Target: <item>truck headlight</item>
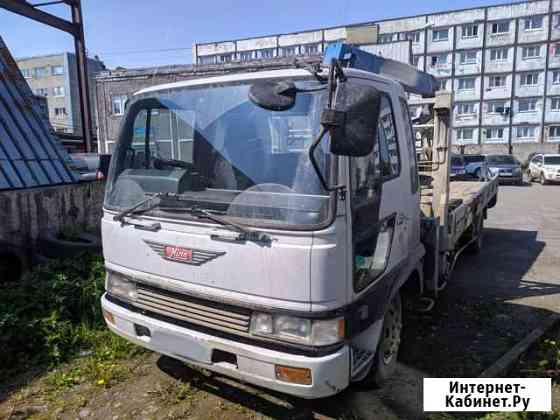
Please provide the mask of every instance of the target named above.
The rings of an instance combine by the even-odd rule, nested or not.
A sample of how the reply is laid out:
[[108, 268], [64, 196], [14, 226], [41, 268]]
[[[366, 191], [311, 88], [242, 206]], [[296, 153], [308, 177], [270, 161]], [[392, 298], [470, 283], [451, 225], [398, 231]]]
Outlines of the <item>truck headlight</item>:
[[105, 290], [111, 295], [123, 299], [127, 301], [134, 301], [137, 297], [136, 284], [128, 279], [124, 275], [111, 271], [107, 271]]
[[320, 346], [334, 344], [344, 339], [344, 330], [345, 326], [343, 317], [325, 320], [314, 320], [297, 317], [282, 315], [276, 315], [265, 313], [254, 313], [252, 317], [251, 326], [251, 334], [273, 338], [284, 341], [316, 346]]

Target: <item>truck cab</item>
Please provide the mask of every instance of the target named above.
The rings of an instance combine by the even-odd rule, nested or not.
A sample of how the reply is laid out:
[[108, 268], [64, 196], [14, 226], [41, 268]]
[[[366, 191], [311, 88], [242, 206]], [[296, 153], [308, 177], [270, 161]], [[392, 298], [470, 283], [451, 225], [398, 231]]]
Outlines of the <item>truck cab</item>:
[[106, 189], [102, 229], [107, 278], [102, 306], [109, 329], [137, 344], [209, 370], [281, 392], [307, 398], [321, 398], [338, 393], [354, 381], [382, 384], [394, 371], [401, 338], [403, 289], [423, 292], [425, 248], [421, 239], [421, 208], [417, 158], [406, 93], [401, 82], [373, 72], [342, 66], [335, 59], [320, 68], [304, 69], [299, 68], [199, 79], [152, 87], [139, 92], [129, 104], [112, 161]]

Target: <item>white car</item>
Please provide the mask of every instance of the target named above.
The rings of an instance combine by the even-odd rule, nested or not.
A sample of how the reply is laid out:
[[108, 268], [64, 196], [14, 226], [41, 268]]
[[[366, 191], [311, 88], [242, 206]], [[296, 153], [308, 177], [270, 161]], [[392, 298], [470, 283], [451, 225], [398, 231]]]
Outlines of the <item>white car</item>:
[[530, 181], [538, 180], [543, 185], [544, 185], [550, 182], [560, 182], [560, 154], [538, 154], [533, 157], [529, 163], [528, 173], [529, 175]]

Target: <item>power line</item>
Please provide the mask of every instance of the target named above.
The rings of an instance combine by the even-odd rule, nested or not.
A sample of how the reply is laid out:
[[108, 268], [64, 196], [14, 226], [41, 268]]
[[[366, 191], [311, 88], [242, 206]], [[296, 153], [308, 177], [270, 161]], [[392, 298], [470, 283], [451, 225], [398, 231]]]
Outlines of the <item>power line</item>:
[[156, 49], [136, 50], [120, 51], [98, 52], [98, 54], [107, 55], [120, 55], [133, 54], [154, 53], [163, 52], [184, 51], [191, 50], [194, 48], [190, 47], [184, 47], [180, 48]]

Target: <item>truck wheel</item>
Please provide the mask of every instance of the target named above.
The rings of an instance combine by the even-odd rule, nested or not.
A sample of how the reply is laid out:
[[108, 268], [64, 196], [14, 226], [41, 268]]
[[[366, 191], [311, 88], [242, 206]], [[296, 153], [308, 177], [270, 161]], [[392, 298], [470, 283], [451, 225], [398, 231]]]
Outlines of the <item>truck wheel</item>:
[[383, 385], [393, 374], [397, 366], [397, 358], [401, 340], [402, 324], [402, 304], [399, 292], [393, 297], [385, 314], [380, 338], [370, 371], [366, 377], [361, 382], [362, 385], [379, 387]]
[[544, 175], [544, 174], [541, 173], [540, 176], [539, 180], [541, 185], [546, 185], [547, 183], [547, 181]]

